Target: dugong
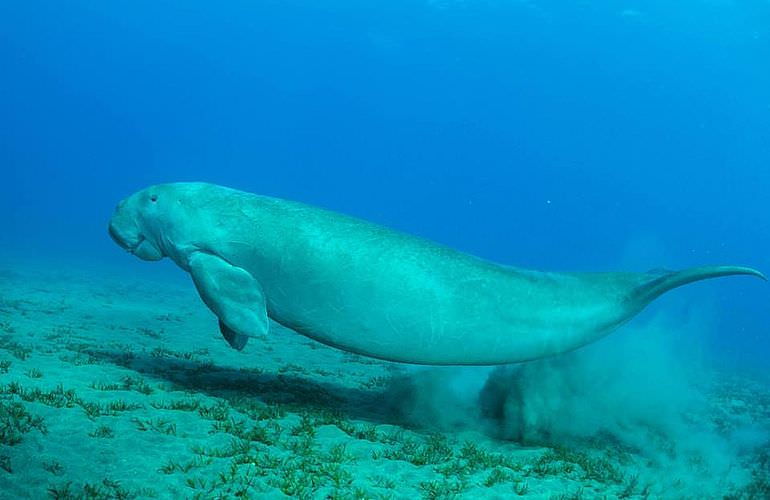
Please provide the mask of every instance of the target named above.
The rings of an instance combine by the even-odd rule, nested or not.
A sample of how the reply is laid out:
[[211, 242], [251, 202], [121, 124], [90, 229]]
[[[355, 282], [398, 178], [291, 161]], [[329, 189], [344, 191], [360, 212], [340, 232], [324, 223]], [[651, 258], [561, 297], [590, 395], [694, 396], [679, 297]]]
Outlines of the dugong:
[[253, 194], [207, 183], [170, 183], [145, 188], [119, 203], [109, 224], [109, 234], [122, 247], [142, 259], [152, 261], [168, 257], [190, 274], [203, 301], [218, 318], [221, 332], [232, 347], [241, 350], [249, 338], [268, 335], [269, 318], [312, 339], [346, 351], [390, 361], [438, 365], [492, 365], [532, 360], [570, 351], [597, 340], [630, 319], [662, 293], [693, 281], [735, 274], [751, 275], [766, 279], [761, 272], [747, 267], [727, 266], [703, 267], [680, 271], [575, 273], [533, 271], [500, 265], [366, 221], [297, 202]]

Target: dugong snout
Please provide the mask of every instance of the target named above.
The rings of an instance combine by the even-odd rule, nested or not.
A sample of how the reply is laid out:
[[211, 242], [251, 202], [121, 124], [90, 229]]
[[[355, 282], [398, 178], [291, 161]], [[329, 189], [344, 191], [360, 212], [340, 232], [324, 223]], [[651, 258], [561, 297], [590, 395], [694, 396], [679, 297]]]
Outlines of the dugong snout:
[[118, 204], [108, 224], [108, 232], [111, 238], [122, 248], [142, 259], [151, 261], [163, 259], [164, 255], [157, 243], [153, 242], [153, 238], [147, 237], [151, 233], [143, 226], [147, 222], [139, 216], [139, 212], [132, 208], [131, 198], [127, 198]]
[[126, 250], [130, 250], [131, 246], [127, 242], [118, 232], [111, 221], [108, 226], [108, 232], [113, 241], [114, 241], [122, 248]]

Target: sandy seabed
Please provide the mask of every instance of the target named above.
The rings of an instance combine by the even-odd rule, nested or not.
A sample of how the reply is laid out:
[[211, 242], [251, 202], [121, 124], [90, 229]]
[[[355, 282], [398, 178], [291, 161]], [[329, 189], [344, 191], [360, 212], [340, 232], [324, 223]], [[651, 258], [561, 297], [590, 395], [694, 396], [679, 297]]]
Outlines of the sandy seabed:
[[[754, 446], [715, 473], [709, 462], [694, 454], [675, 456], [675, 445], [662, 436], [656, 445], [670, 460], [663, 461], [608, 436], [597, 436], [576, 444], [535, 443], [501, 438], [479, 426], [432, 427], [425, 419], [410, 418], [416, 406], [407, 388], [427, 373], [408, 366], [377, 361], [334, 350], [274, 324], [267, 340], [252, 339], [242, 352], [235, 352], [220, 338], [215, 319], [198, 299], [192, 286], [183, 282], [129, 278], [70, 268], [43, 271], [0, 266], [0, 498], [482, 498], [770, 498], [770, 446]], [[732, 375], [709, 384], [709, 414], [691, 416], [691, 421], [717, 432], [740, 420], [755, 429], [770, 429], [770, 392], [766, 384]]]

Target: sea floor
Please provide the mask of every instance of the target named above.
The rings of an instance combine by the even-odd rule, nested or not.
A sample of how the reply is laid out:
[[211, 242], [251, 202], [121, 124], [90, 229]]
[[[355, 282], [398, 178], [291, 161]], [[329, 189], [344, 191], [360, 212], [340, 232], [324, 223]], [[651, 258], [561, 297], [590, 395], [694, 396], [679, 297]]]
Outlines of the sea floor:
[[[41, 271], [16, 267], [0, 269], [0, 498], [516, 498], [573, 499], [586, 498], [770, 498], [770, 446], [751, 446], [724, 459], [731, 462], [716, 472], [696, 454], [675, 456], [676, 443], [662, 435], [656, 445], [669, 460], [663, 461], [608, 436], [596, 436], [578, 443], [537, 443], [498, 439], [482, 425], [431, 426], [429, 421], [410, 418], [411, 404], [399, 405], [407, 379], [419, 382], [426, 372], [412, 367], [377, 361], [331, 349], [275, 325], [266, 340], [252, 339], [243, 352], [235, 352], [221, 339], [215, 321], [187, 282], [129, 278], [73, 268]], [[688, 421], [729, 437], [726, 422], [742, 422], [759, 432], [770, 428], [770, 388], [764, 383], [744, 377], [716, 375], [704, 390], [709, 399], [707, 412]], [[446, 371], [430, 374], [440, 378]]]

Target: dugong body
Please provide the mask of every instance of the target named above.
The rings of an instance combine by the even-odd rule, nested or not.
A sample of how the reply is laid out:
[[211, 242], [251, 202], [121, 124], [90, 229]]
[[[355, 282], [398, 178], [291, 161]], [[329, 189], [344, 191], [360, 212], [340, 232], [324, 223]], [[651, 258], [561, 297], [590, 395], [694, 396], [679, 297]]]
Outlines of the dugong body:
[[666, 291], [697, 280], [733, 274], [764, 275], [750, 268], [729, 266], [698, 268], [678, 272], [624, 273], [559, 273], [524, 270], [495, 264], [434, 243], [355, 218], [295, 202], [256, 195], [206, 183], [176, 183], [148, 187], [118, 204], [108, 230], [117, 243], [144, 260], [157, 260], [167, 256], [190, 273], [203, 301], [218, 316], [222, 333], [234, 348], [241, 349], [248, 338], [267, 335], [268, 318], [322, 343], [362, 355], [399, 362], [446, 365], [486, 365], [526, 361], [570, 351], [608, 334]]

